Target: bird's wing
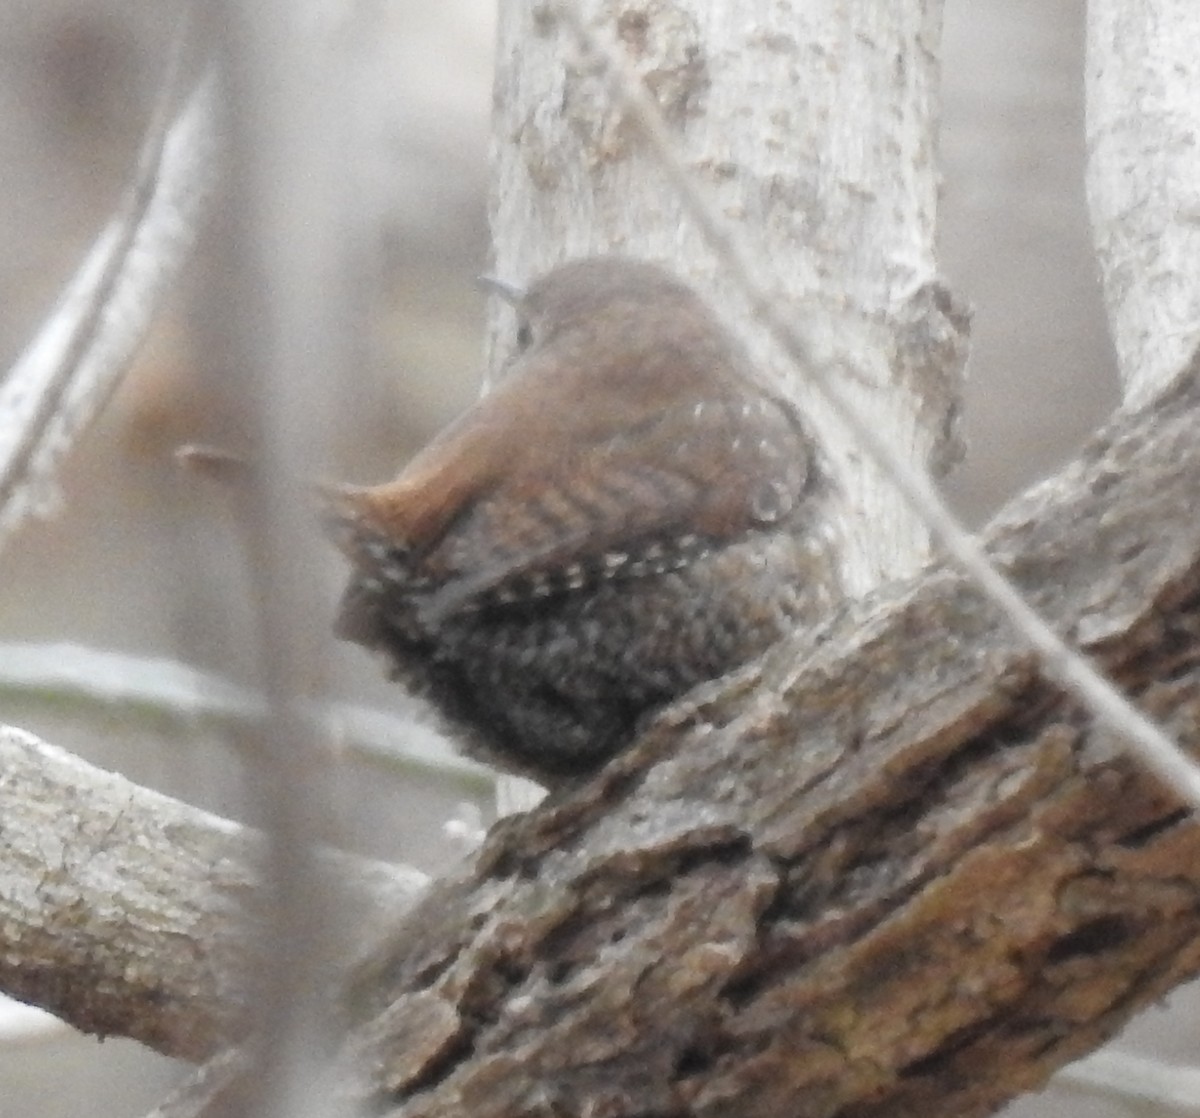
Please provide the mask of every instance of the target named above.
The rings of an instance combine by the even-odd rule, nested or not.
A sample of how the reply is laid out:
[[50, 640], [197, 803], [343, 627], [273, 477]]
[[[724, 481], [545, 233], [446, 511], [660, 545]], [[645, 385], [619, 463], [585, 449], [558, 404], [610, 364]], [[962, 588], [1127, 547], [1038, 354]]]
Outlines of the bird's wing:
[[598, 442], [562, 448], [559, 462], [536, 457], [495, 478], [460, 509], [424, 561], [433, 583], [422, 612], [431, 622], [483, 602], [502, 605], [543, 598], [611, 578], [631, 578], [679, 567], [710, 548], [785, 517], [798, 503], [807, 481], [809, 461], [805, 438], [788, 407], [766, 395], [748, 393], [671, 404]]

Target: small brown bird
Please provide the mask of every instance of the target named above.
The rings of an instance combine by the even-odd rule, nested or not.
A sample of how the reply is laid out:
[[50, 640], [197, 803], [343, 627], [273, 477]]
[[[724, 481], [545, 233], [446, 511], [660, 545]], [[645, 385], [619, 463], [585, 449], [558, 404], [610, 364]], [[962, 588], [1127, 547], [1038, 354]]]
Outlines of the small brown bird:
[[551, 785], [595, 770], [626, 744], [642, 714], [750, 659], [786, 632], [827, 615], [839, 592], [824, 537], [813, 529], [816, 482], [808, 438], [794, 410], [755, 376], [740, 348], [693, 290], [655, 264], [612, 256], [577, 260], [554, 269], [522, 292], [503, 287], [520, 314], [519, 347], [493, 390], [435, 438], [392, 483], [339, 490], [332, 498], [330, 527], [355, 569], [340, 610], [338, 635], [387, 654], [393, 676], [434, 703], [469, 754]]

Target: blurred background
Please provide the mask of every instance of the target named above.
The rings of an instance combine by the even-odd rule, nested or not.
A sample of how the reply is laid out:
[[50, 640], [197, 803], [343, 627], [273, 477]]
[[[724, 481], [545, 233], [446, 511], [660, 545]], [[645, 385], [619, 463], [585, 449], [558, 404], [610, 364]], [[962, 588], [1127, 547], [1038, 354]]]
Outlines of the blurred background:
[[[76, 699], [19, 681], [32, 659], [18, 642], [60, 645], [47, 658], [85, 673], [132, 663], [88, 658], [87, 649], [132, 656], [150, 690], [175, 677], [157, 658], [228, 671], [244, 643], [243, 570], [224, 495], [174, 466], [173, 449], [223, 430], [224, 386], [197, 383], [184, 291], [157, 325], [131, 374], [66, 471], [59, 515], [27, 526], [0, 559], [0, 680], [5, 720], [25, 726], [101, 765], [234, 817], [240, 812], [237, 756], [201, 726], [169, 735], [108, 705], [100, 715]], [[962, 515], [979, 524], [1008, 497], [1061, 463], [1117, 402], [1115, 376], [1090, 249], [1082, 185], [1083, 0], [948, 0], [945, 60], [943, 269], [976, 310], [965, 412], [968, 455], [946, 485]], [[368, 110], [348, 124], [368, 157], [352, 170], [362, 202], [350, 242], [371, 314], [360, 341], [359, 363], [344, 384], [346, 425], [334, 435], [335, 476], [361, 482], [382, 480], [478, 392], [483, 302], [472, 281], [487, 262], [486, 198], [493, 0], [365, 1], [329, 11], [332, 40], [354, 58], [355, 95]], [[0, 364], [10, 366], [111, 212], [129, 176], [179, 18], [178, 0], [5, 0], [0, 66]], [[126, 1041], [97, 1042], [0, 1004], [0, 1118], [52, 1118], [58, 1114], [138, 1115], [154, 1104], [180, 1069]], [[362, 850], [437, 870], [455, 856], [442, 828], [448, 817], [488, 811], [488, 784], [466, 773], [407, 767], [386, 775], [364, 768], [353, 795]], [[1198, 996], [1186, 990], [1131, 1029], [1123, 1044], [1179, 1064], [1195, 1062]], [[333, 651], [334, 692], [383, 711], [402, 705], [370, 659], [355, 648]], [[1014, 1115], [1125, 1114], [1126, 1105], [1055, 1090], [1016, 1105]], [[342, 570], [331, 550], [323, 611], [332, 616]]]

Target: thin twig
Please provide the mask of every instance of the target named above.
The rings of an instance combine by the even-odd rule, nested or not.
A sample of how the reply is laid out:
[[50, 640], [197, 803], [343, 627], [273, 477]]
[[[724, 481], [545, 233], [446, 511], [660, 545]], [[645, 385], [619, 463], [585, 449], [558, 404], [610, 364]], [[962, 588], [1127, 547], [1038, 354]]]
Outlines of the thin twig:
[[1191, 806], [1200, 808], [1200, 770], [1159, 727], [1124, 698], [1081, 654], [1070, 649], [990, 562], [975, 537], [962, 527], [928, 480], [894, 448], [884, 432], [864, 417], [793, 321], [791, 314], [776, 298], [770, 286], [757, 277], [771, 275], [759, 253], [754, 253], [736, 228], [722, 217], [676, 152], [674, 141], [655, 103], [632, 73], [608, 36], [601, 37], [587, 25], [575, 0], [557, 0], [555, 7], [576, 38], [583, 53], [596, 59], [616, 101], [636, 124], [694, 221], [746, 296], [753, 313], [786, 352], [797, 371], [813, 385], [864, 450], [890, 478], [902, 498], [923, 521], [960, 568], [974, 580], [1041, 657], [1045, 673], [1067, 689], [1125, 742], [1132, 754]]
[[[263, 697], [224, 678], [167, 658], [143, 657], [70, 643], [0, 642], [0, 703], [18, 710], [48, 702], [59, 712], [65, 707], [98, 717], [118, 715], [129, 725], [144, 717], [160, 727], [164, 718], [171, 722], [171, 732], [188, 732], [206, 728], [225, 731], [264, 716]], [[351, 703], [330, 703], [319, 712], [326, 737], [337, 742], [347, 761], [400, 781], [410, 779], [414, 770], [433, 771], [467, 790], [483, 791], [496, 780], [492, 771], [454, 751], [439, 735], [409, 718]]]
[[355, 312], [345, 267], [348, 185], [341, 145], [346, 107], [338, 98], [346, 85], [328, 48], [284, 0], [219, 0], [205, 10], [222, 66], [228, 146], [228, 203], [215, 249], [223, 268], [207, 293], [209, 341], [243, 376], [241, 422], [255, 452], [244, 485], [232, 488], [247, 555], [255, 630], [255, 685], [264, 697], [267, 716], [247, 743], [246, 787], [256, 819], [267, 833], [262, 869], [263, 939], [255, 984], [256, 1032], [246, 1043], [255, 1074], [223, 1111], [229, 1117], [331, 1113], [336, 1070], [327, 1059], [336, 1023], [328, 1005], [335, 974], [345, 959], [335, 883], [316, 859], [315, 843], [341, 835], [347, 818], [336, 761], [313, 710], [312, 694], [321, 694], [328, 625], [311, 607], [319, 592], [311, 493], [303, 478], [325, 454], [329, 417], [336, 414], [338, 371], [349, 365]]
[[206, 72], [172, 121], [167, 109], [176, 94], [171, 80], [142, 147], [137, 174], [118, 213], [99, 237], [47, 321], [0, 386], [0, 546], [27, 516], [52, 509], [55, 472], [81, 433], [97, 415], [120, 382], [157, 309], [187, 260], [215, 181], [214, 77]]

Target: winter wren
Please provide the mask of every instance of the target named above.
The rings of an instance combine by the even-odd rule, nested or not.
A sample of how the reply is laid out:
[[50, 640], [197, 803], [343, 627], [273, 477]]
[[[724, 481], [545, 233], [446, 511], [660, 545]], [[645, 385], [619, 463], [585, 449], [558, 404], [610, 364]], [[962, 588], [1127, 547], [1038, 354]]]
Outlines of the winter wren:
[[337, 542], [356, 568], [340, 608], [338, 635], [385, 653], [394, 677], [433, 703], [469, 754], [550, 785], [592, 771], [624, 747], [642, 714], [754, 657], [784, 633], [826, 615], [838, 590], [823, 538], [813, 527], [816, 484], [809, 441], [793, 408], [756, 377], [739, 347], [693, 290], [656, 265], [610, 255], [567, 262], [511, 296], [520, 317], [519, 347], [493, 390], [432, 441], [394, 481], [377, 487], [340, 489], [332, 498], [331, 523]]

